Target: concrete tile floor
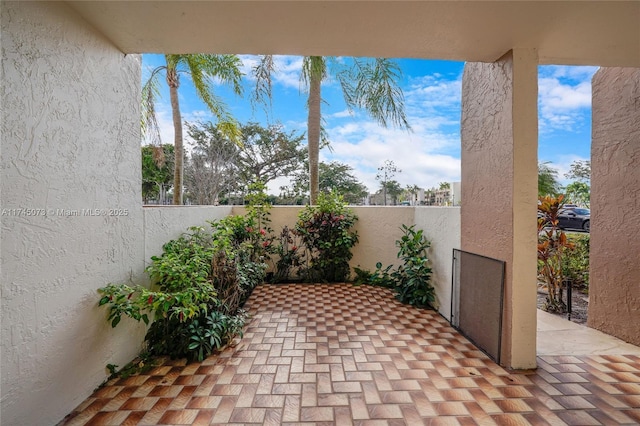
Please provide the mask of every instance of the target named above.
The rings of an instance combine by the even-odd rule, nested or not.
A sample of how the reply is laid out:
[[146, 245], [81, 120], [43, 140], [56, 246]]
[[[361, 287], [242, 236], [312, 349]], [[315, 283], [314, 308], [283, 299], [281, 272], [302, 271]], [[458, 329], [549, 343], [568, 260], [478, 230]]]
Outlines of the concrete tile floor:
[[259, 285], [247, 305], [253, 317], [242, 340], [235, 346], [200, 363], [185, 364], [182, 360], [168, 360], [147, 374], [123, 379], [114, 379], [82, 403], [63, 423], [67, 425], [249, 424], [384, 425], [589, 425], [640, 424], [640, 356], [633, 354], [538, 356], [538, 371], [523, 373], [506, 371], [491, 361], [451, 327], [445, 319], [431, 311], [415, 309], [398, 303], [389, 290], [364, 286], [338, 285]]

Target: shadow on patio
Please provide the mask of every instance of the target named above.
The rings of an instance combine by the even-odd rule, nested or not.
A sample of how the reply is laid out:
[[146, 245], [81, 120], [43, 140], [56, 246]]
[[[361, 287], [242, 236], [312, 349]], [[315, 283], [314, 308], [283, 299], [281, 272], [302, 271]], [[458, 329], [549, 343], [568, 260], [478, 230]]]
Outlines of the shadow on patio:
[[236, 346], [202, 362], [187, 365], [181, 360], [167, 361], [147, 374], [111, 381], [96, 392], [67, 417], [64, 425], [143, 424], [302, 424], [483, 424], [544, 424], [561, 425], [640, 424], [640, 357], [636, 355], [570, 356], [544, 356], [538, 358], [538, 370], [534, 372], [509, 372], [497, 365], [452, 328], [438, 313], [399, 304], [388, 289], [342, 284], [296, 285], [263, 285], [256, 288], [246, 306], [252, 316], [244, 337]]

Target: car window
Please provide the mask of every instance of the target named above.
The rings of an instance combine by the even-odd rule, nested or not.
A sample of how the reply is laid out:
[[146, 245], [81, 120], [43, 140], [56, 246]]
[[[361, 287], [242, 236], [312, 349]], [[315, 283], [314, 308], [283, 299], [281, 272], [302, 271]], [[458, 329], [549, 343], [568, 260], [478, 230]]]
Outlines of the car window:
[[576, 214], [583, 215], [590, 215], [590, 210], [586, 209], [578, 208], [573, 210]]

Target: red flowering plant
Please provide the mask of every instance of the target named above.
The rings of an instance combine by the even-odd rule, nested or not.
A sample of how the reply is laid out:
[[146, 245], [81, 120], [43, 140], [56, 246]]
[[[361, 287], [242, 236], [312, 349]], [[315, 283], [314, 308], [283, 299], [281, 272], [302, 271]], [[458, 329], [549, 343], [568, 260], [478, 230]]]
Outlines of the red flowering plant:
[[281, 232], [279, 240], [274, 249], [278, 259], [275, 265], [275, 270], [273, 280], [275, 282], [285, 282], [293, 279], [294, 274], [298, 272], [298, 269], [301, 264], [301, 259], [303, 251], [301, 248], [299, 251], [300, 243], [296, 231], [291, 229], [286, 225]]
[[295, 230], [304, 247], [304, 264], [301, 268], [301, 272], [306, 280], [312, 282], [342, 282], [348, 279], [350, 275], [349, 261], [353, 256], [351, 249], [358, 241], [358, 233], [352, 230], [358, 218], [346, 205], [340, 195], [331, 192], [320, 194], [317, 206], [308, 206], [300, 212]]

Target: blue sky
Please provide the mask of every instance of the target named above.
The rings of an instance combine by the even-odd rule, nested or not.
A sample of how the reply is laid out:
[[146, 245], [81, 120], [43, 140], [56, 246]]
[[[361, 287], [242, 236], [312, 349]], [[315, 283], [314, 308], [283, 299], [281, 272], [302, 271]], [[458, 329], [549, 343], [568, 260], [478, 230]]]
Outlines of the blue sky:
[[[323, 100], [322, 111], [332, 150], [323, 149], [320, 154], [321, 161], [338, 161], [352, 165], [355, 175], [374, 193], [379, 187], [374, 175], [385, 160], [392, 160], [403, 171], [394, 178], [404, 186], [414, 184], [424, 188], [431, 188], [441, 182], [460, 181], [460, 112], [461, 82], [464, 63], [432, 60], [398, 59], [403, 74], [401, 85], [404, 92], [406, 110], [412, 132], [379, 126], [362, 111], [347, 112], [339, 85], [331, 79], [322, 85]], [[598, 67], [539, 66], [539, 161], [551, 161], [553, 167], [558, 169], [561, 182], [567, 184], [564, 174], [574, 160], [588, 160], [590, 156], [591, 126], [591, 77]], [[217, 93], [226, 103], [233, 115], [241, 122], [280, 123], [289, 131], [306, 134], [306, 95], [300, 85], [301, 56], [276, 56], [277, 71], [274, 77], [272, 108], [268, 117], [262, 109], [253, 109], [249, 101], [253, 82], [250, 78], [250, 71], [257, 58], [252, 56], [241, 56], [246, 74], [244, 99], [236, 96], [224, 86], [216, 86]], [[191, 122], [214, 120], [203, 104], [196, 96], [189, 79], [182, 77], [179, 95], [183, 119]], [[162, 97], [157, 107], [162, 143], [172, 143], [173, 135], [168, 91], [163, 81]], [[143, 55], [143, 82], [154, 67], [163, 64], [164, 58], [160, 55]], [[287, 180], [270, 183], [271, 192], [278, 194], [277, 188]]]

